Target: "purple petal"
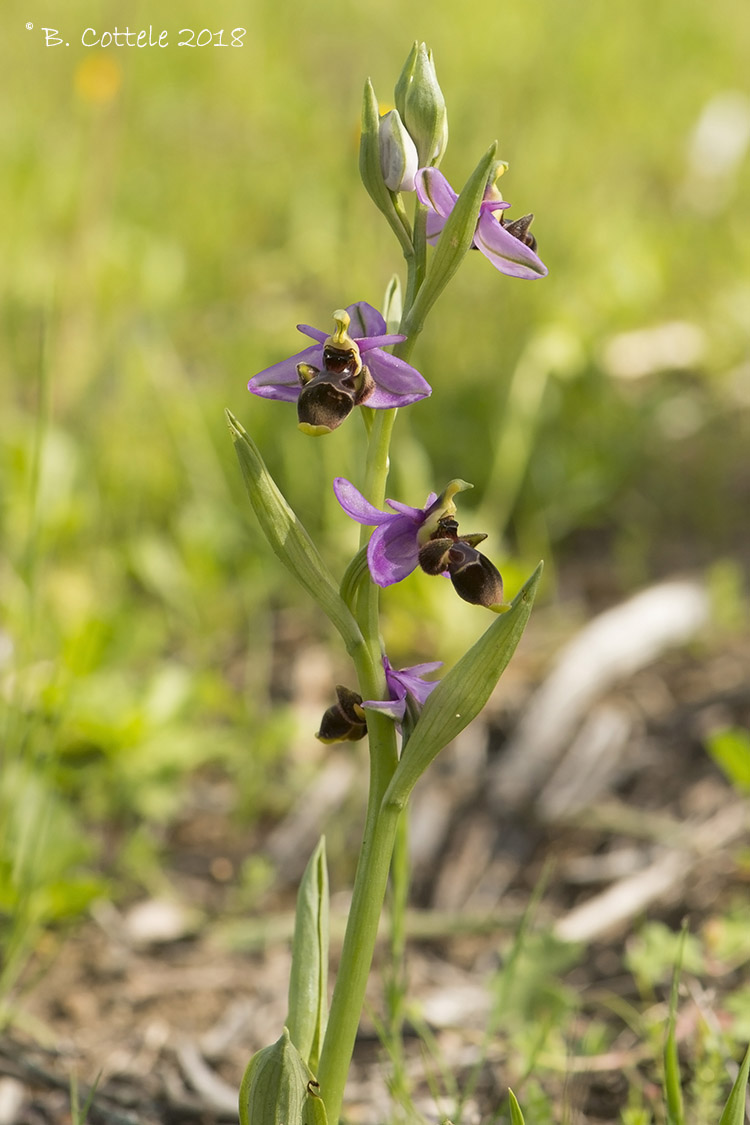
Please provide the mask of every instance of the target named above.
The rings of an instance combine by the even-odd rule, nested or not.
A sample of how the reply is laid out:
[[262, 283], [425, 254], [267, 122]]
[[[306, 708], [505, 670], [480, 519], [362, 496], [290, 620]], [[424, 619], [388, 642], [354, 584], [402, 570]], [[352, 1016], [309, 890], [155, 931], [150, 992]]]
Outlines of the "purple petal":
[[281, 362], [270, 366], [251, 378], [248, 383], [248, 389], [261, 397], [286, 401], [295, 401], [299, 396], [301, 389], [296, 367], [298, 363], [309, 363], [317, 367], [322, 367], [322, 348], [318, 345], [314, 345]]
[[303, 324], [299, 324], [296, 326], [298, 331], [314, 339], [320, 343], [323, 344], [330, 334], [322, 330], [317, 329], [311, 326]]
[[394, 511], [409, 518], [417, 527], [421, 526], [425, 519], [425, 509], [416, 508], [388, 498], [386, 502]]
[[486, 211], [493, 212], [497, 210], [506, 210], [512, 206], [509, 202], [501, 200], [483, 200], [480, 206], [481, 214]]
[[[413, 367], [401, 359], [378, 349], [367, 356], [367, 364], [378, 389], [399, 398], [395, 405], [408, 405], [429, 396], [431, 392], [431, 387], [420, 373]], [[377, 407], [373, 396], [366, 405]]]
[[547, 275], [547, 268], [533, 251], [520, 240], [516, 238], [505, 229], [489, 210], [485, 209], [480, 215], [475, 235], [475, 245], [498, 270], [507, 275], [524, 279], [536, 279]]
[[420, 201], [431, 208], [444, 220], [448, 218], [455, 204], [458, 197], [444, 175], [436, 168], [426, 168], [419, 171], [415, 179], [417, 195]]
[[386, 672], [386, 676], [389, 687], [393, 688], [392, 680], [397, 681], [405, 691], [409, 693], [421, 707], [439, 681], [426, 682], [421, 678], [443, 666], [441, 661], [421, 664], [397, 671]]
[[333, 483], [334, 492], [340, 504], [346, 513], [357, 522], [370, 526], [378, 526], [396, 520], [397, 516], [377, 509], [364, 497], [354, 485], [345, 478], [336, 478]]
[[376, 710], [384, 713], [398, 723], [402, 722], [404, 718], [406, 710], [406, 695], [405, 691], [403, 695], [399, 700], [377, 701], [364, 701], [361, 705], [365, 708]]
[[390, 518], [390, 523], [384, 523], [373, 532], [368, 545], [368, 565], [372, 579], [378, 586], [385, 587], [398, 582], [410, 575], [418, 564], [419, 549], [417, 539], [417, 525], [406, 516], [395, 515]]
[[387, 326], [382, 314], [367, 302], [361, 301], [348, 306], [346, 310], [351, 317], [350, 332], [351, 336], [359, 341], [368, 337], [379, 336], [387, 332]]
[[384, 334], [382, 335], [362, 338], [356, 337], [355, 342], [357, 343], [361, 353], [365, 353], [373, 349], [399, 343], [405, 340], [406, 336], [402, 334]]

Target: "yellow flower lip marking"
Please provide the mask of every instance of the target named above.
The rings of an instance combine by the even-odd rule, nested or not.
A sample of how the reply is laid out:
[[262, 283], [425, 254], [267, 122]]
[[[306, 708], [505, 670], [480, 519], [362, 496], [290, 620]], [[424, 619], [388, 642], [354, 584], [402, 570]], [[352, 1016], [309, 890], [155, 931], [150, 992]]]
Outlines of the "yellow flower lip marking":
[[437, 529], [440, 520], [445, 517], [450, 517], [455, 514], [456, 508], [453, 498], [458, 492], [473, 488], [473, 485], [459, 478], [454, 478], [447, 486], [435, 502], [434, 509], [419, 529], [417, 537], [418, 545], [423, 546], [428, 541]]
[[326, 344], [341, 350], [352, 350], [356, 355], [358, 359], [360, 355], [358, 346], [354, 340], [348, 335], [348, 328], [352, 320], [346, 310], [340, 309], [333, 312], [333, 319], [336, 325], [336, 329], [332, 335], [326, 339]]
[[[485, 199], [493, 201], [503, 201], [503, 196], [497, 185], [499, 180], [507, 170], [509, 166], [507, 161], [496, 161], [490, 174], [487, 187], [485, 193]], [[495, 217], [499, 219], [499, 213], [494, 211]]]
[[332, 428], [324, 425], [315, 425], [305, 422], [298, 422], [298, 429], [305, 434], [312, 436], [323, 436], [332, 432], [333, 432]]

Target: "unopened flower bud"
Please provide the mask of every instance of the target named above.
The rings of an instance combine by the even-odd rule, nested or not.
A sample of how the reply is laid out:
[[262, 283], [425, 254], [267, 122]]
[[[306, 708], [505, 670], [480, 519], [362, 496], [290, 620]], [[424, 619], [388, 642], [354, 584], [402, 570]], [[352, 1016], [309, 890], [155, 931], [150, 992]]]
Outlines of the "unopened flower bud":
[[363, 701], [361, 695], [339, 684], [336, 688], [337, 703], [328, 708], [322, 718], [319, 730], [316, 735], [319, 740], [328, 744], [343, 741], [356, 741], [362, 739], [367, 732], [365, 713], [361, 705]]
[[415, 176], [419, 166], [417, 150], [411, 137], [407, 131], [397, 110], [391, 110], [380, 119], [379, 132], [379, 143], [381, 167], [385, 184], [392, 192], [415, 191]]
[[422, 44], [415, 43], [398, 80], [394, 93], [397, 109], [417, 149], [420, 168], [438, 164], [446, 148], [448, 137], [447, 113], [444, 98], [438, 82], [431, 52]]

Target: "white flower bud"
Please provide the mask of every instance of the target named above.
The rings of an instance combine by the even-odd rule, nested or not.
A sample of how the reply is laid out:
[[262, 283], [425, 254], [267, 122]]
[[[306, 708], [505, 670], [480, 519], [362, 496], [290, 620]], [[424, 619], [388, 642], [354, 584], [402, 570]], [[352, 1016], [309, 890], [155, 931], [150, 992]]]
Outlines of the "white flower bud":
[[418, 169], [418, 156], [416, 147], [405, 127], [398, 111], [394, 109], [383, 116], [379, 124], [379, 145], [381, 168], [385, 184], [393, 192], [408, 191], [415, 191], [415, 176]]

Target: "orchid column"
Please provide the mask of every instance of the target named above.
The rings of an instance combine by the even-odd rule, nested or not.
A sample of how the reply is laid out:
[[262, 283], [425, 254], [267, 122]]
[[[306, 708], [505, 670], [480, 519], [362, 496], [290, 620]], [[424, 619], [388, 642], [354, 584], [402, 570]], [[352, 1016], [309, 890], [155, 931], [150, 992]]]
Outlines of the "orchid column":
[[[296, 404], [298, 427], [307, 436], [331, 435], [358, 407], [364, 423], [364, 473], [356, 485], [340, 476], [332, 484], [343, 511], [361, 525], [361, 547], [337, 584], [302, 524], [267, 471], [257, 447], [233, 416], [229, 422], [250, 498], [263, 531], [279, 558], [322, 608], [339, 633], [352, 660], [357, 687], [335, 686], [336, 700], [323, 717], [317, 736], [327, 743], [368, 737], [370, 765], [368, 805], [349, 918], [330, 1010], [327, 1004], [327, 880], [322, 842], [309, 863], [299, 894], [287, 1026], [277, 1042], [257, 1053], [248, 1065], [240, 1096], [240, 1121], [257, 1125], [338, 1120], [365, 993], [399, 819], [414, 785], [432, 760], [482, 709], [515, 649], [529, 615], [541, 565], [509, 605], [503, 601], [503, 583], [497, 567], [476, 548], [486, 535], [461, 531], [454, 496], [471, 486], [458, 478], [420, 507], [385, 497], [391, 438], [398, 408], [413, 405], [432, 393], [428, 383], [409, 361], [430, 310], [471, 247], [477, 247], [502, 274], [531, 280], [547, 274], [529, 230], [532, 215], [506, 222], [508, 207], [495, 185], [507, 166], [490, 146], [458, 196], [438, 168], [448, 142], [447, 113], [430, 52], [415, 43], [395, 88], [396, 109], [381, 118], [372, 84], [365, 85], [359, 170], [366, 188], [397, 237], [407, 269], [404, 297], [397, 281], [388, 285], [383, 315], [363, 300], [334, 311], [332, 332], [299, 324], [298, 329], [315, 343], [252, 377], [248, 388], [259, 396]], [[438, 661], [398, 670], [390, 664], [381, 635], [379, 591], [416, 571], [449, 578], [455, 595], [496, 615], [482, 637], [440, 681], [425, 679], [442, 666]]]

